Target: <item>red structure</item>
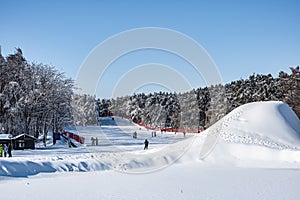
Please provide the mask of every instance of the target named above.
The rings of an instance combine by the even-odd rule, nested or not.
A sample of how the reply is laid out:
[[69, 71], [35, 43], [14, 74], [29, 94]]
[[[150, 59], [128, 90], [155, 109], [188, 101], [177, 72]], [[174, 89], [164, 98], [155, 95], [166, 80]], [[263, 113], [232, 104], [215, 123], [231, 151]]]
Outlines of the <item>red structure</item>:
[[84, 142], [85, 138], [76, 134], [75, 134], [71, 132], [63, 131], [62, 133], [68, 137], [75, 140], [76, 141], [82, 144], [84, 144]]

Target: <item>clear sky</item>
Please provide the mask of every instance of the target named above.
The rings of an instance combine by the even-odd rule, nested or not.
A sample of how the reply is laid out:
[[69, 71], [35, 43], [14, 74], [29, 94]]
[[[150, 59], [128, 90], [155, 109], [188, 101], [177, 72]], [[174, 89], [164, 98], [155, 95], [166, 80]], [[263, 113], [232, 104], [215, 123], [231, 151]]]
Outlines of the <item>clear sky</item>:
[[[270, 73], [276, 77], [279, 71], [289, 71], [289, 67], [300, 65], [300, 1], [270, 1], [210, 1], [140, 0], [117, 1], [113, 0], [25, 0], [0, 0], [0, 45], [4, 56], [13, 53], [16, 46], [21, 48], [27, 60], [35, 62], [53, 65], [58, 69], [66, 72], [67, 76], [75, 79], [81, 65], [93, 49], [107, 38], [126, 30], [145, 27], [160, 27], [178, 31], [194, 39], [207, 51], [217, 66], [224, 83], [242, 78], [246, 78], [253, 73]], [[125, 71], [144, 63], [160, 63], [170, 66], [176, 65], [175, 69], [191, 80], [197, 79], [190, 70], [185, 70], [183, 61], [173, 56], [163, 52], [147, 50], [149, 51], [133, 53], [115, 62], [115, 67], [105, 74], [108, 78], [103, 82], [108, 83], [110, 78], [116, 82]], [[192, 87], [203, 86], [201, 82], [191, 81]], [[99, 97], [107, 97], [110, 95], [104, 91]], [[124, 71], [117, 69], [121, 66], [127, 66]], [[109, 91], [113, 87], [106, 86]]]

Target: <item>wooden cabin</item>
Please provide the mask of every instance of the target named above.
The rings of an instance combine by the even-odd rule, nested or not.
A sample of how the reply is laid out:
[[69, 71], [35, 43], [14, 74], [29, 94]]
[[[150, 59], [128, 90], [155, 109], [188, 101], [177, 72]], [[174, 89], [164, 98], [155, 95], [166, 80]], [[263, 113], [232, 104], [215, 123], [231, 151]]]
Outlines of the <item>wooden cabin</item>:
[[12, 139], [13, 147], [14, 150], [18, 150], [31, 149], [35, 149], [35, 144], [36, 138], [32, 136], [25, 134], [21, 134], [17, 136], [16, 136]]

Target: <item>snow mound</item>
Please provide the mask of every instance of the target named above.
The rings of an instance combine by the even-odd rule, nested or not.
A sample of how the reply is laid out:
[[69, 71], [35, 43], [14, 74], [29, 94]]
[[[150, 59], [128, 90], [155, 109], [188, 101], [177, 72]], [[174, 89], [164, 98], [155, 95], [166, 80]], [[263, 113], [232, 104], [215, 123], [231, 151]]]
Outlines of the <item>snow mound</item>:
[[211, 127], [204, 132], [204, 135], [198, 137], [188, 152], [184, 157], [191, 159], [199, 159], [207, 162], [220, 163], [241, 166], [270, 167], [279, 166], [290, 167], [294, 164], [300, 162], [300, 122], [298, 118], [291, 108], [286, 103], [271, 101], [269, 102], [258, 102], [246, 104], [235, 109]]
[[32, 158], [18, 158], [4, 159], [0, 159], [0, 181], [2, 177], [27, 177], [32, 175], [36, 175], [40, 173], [68, 172], [76, 172], [97, 171], [109, 170], [109, 167], [105, 165], [98, 160], [93, 157], [93, 155], [87, 154], [83, 155], [66, 155], [52, 156], [54, 155], [48, 156], [45, 155], [41, 156], [35, 156]]
[[239, 143], [245, 143], [256, 144], [282, 149], [299, 149], [300, 145], [300, 122], [298, 118], [291, 108], [286, 104], [282, 102], [271, 101], [269, 102], [258, 102], [246, 104], [234, 110], [222, 119], [222, 127], [221, 136], [225, 141]]

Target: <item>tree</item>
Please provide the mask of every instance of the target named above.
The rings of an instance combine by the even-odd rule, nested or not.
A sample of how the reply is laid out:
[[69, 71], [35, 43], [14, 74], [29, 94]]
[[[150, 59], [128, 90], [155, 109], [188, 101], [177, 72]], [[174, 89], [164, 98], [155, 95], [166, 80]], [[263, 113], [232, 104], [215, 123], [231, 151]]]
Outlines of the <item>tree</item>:
[[72, 110], [71, 103], [73, 92], [73, 80], [66, 78], [64, 73], [59, 72], [53, 67], [41, 64], [29, 64], [23, 56], [21, 49], [16, 49], [16, 53], [5, 58], [0, 54], [0, 119], [1, 131], [15, 135], [22, 133], [28, 134], [37, 137], [41, 134], [47, 137], [48, 130], [52, 129], [53, 134], [63, 128], [67, 124], [72, 122]]

